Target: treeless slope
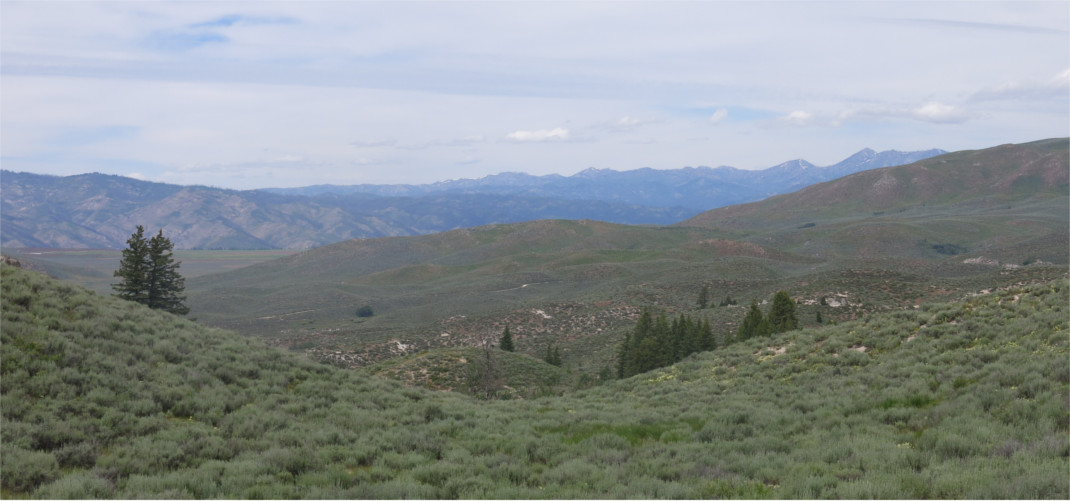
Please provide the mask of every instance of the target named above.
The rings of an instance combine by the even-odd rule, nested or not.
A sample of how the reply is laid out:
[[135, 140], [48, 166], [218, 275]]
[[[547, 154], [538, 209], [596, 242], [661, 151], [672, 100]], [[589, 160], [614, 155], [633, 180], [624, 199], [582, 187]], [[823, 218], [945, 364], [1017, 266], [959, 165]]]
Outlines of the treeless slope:
[[982, 208], [1035, 198], [1064, 196], [1068, 194], [1070, 139], [1060, 138], [1015, 145], [1011, 144], [980, 150], [964, 151], [942, 155], [907, 165], [866, 171], [757, 202], [708, 211], [680, 224], [686, 226], [722, 227], [748, 229], [803, 223], [814, 220], [930, 207], [971, 206]]

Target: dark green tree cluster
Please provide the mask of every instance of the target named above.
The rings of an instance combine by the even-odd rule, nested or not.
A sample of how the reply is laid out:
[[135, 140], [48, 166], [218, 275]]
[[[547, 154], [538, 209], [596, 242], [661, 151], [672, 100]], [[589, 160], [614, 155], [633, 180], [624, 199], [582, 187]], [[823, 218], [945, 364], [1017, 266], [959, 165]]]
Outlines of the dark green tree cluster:
[[547, 346], [546, 352], [543, 360], [550, 364], [558, 367], [562, 366], [563, 361], [561, 356], [560, 347], [553, 345], [549, 345], [551, 346]]
[[796, 304], [785, 291], [778, 291], [775, 295], [768, 315], [764, 316], [756, 299], [752, 302], [746, 315], [736, 334], [736, 340], [744, 340], [760, 336], [764, 336], [793, 330], [798, 328], [798, 321], [796, 315]]
[[162, 230], [155, 236], [150, 239], [145, 238], [143, 226], [139, 225], [136, 232], [127, 240], [128, 248], [123, 250], [119, 268], [113, 275], [121, 280], [112, 285], [117, 297], [143, 304], [153, 309], [158, 309], [181, 315], [188, 314], [189, 308], [183, 304], [186, 298], [184, 294], [184, 278], [178, 272], [181, 263], [175, 261], [173, 255], [173, 243], [163, 235]]
[[618, 352], [618, 377], [623, 378], [675, 363], [693, 353], [715, 349], [717, 344], [708, 320], [697, 321], [688, 316], [682, 314], [670, 323], [664, 313], [655, 318], [648, 309], [644, 309], [632, 333], [627, 334]]
[[[699, 309], [703, 309], [714, 306], [710, 299], [711, 290], [709, 286], [703, 286], [696, 301], [696, 304]], [[726, 297], [717, 305], [722, 307], [737, 304], [735, 300], [729, 295], [724, 296]]]

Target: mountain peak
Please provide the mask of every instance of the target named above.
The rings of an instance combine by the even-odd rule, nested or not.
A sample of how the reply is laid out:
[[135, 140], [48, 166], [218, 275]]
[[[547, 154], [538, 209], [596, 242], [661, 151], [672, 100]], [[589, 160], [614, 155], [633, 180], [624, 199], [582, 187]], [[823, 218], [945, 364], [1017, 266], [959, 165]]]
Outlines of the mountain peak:
[[580, 178], [591, 178], [596, 177], [603, 174], [614, 172], [612, 169], [599, 169], [594, 167], [590, 167], [578, 173], [571, 177]]

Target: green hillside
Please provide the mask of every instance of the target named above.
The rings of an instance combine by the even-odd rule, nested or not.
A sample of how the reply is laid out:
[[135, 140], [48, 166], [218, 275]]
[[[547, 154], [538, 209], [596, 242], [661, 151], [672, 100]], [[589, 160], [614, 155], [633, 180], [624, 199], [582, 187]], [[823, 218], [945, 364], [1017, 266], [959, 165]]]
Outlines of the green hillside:
[[[1070, 255], [1070, 196], [1067, 191], [1069, 140], [1059, 139], [943, 155], [910, 165], [867, 171], [761, 202], [711, 211], [683, 224], [666, 227], [636, 227], [588, 221], [549, 220], [457, 230], [434, 235], [347, 241], [227, 273], [201, 277], [187, 282], [192, 315], [210, 325], [231, 329], [344, 366], [358, 367], [427, 349], [475, 346], [476, 337], [509, 326], [517, 337], [518, 352], [537, 357], [551, 344], [562, 346], [566, 366], [591, 378], [614, 360], [615, 349], [644, 306], [675, 313], [689, 311], [711, 322], [719, 337], [731, 336], [744, 316], [744, 307], [693, 310], [699, 290], [708, 286], [715, 301], [730, 295], [742, 304], [770, 299], [776, 290], [785, 290], [801, 304], [803, 324], [814, 325], [818, 312], [825, 320], [841, 321], [937, 299], [955, 299], [980, 290], [1065, 276]], [[375, 316], [360, 319], [354, 312], [367, 305]], [[821, 306], [821, 298], [839, 298], [833, 306]]]
[[949, 153], [902, 166], [865, 171], [756, 202], [711, 210], [680, 224], [688, 226], [703, 226], [752, 230], [791, 226], [810, 222], [896, 214], [912, 216], [948, 211], [960, 213], [973, 209], [1013, 209], [1016, 203], [1063, 198], [1070, 194], [1070, 139], [1060, 138], [1021, 144], [1009, 144], [986, 149]]
[[361, 372], [330, 367], [241, 336], [96, 294], [7, 264], [0, 267], [2, 292], [0, 487], [4, 498], [648, 498], [1068, 498], [1070, 494], [1066, 473], [1070, 467], [1070, 342], [1067, 311], [1070, 283], [1065, 279], [998, 290], [952, 303], [932, 303], [826, 327], [749, 340], [684, 360], [675, 366], [557, 397], [483, 401], [453, 393], [411, 388]]

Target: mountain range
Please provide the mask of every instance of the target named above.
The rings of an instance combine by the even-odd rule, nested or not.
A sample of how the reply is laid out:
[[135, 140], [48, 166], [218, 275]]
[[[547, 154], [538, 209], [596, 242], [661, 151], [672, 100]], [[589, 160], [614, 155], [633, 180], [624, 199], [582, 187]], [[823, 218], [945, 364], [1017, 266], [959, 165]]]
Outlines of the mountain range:
[[179, 186], [95, 173], [63, 177], [0, 171], [0, 242], [6, 247], [78, 248], [122, 248], [136, 225], [163, 230], [179, 249], [306, 249], [354, 238], [419, 235], [496, 223], [509, 223], [540, 219], [590, 219], [623, 224], [673, 224], [709, 209], [758, 200], [860, 171], [912, 162], [944, 153], [942, 149], [907, 152], [863, 150], [832, 166], [818, 167], [804, 160], [794, 160], [763, 170], [750, 171], [727, 167], [704, 167], [669, 170], [641, 169], [623, 172], [592, 168], [571, 176], [504, 173], [473, 180], [456, 180], [424, 185], [309, 186], [304, 188], [237, 191], [200, 186]]
[[[650, 207], [679, 207], [699, 211], [762, 199], [772, 195], [790, 192], [809, 185], [865, 170], [906, 164], [948, 152], [938, 149], [911, 152], [889, 151], [879, 152], [866, 148], [834, 165], [819, 167], [803, 159], [792, 160], [763, 170], [745, 170], [726, 166], [716, 167], [689, 167], [672, 170], [645, 168], [628, 171], [589, 168], [572, 176], [552, 175], [537, 176], [521, 173], [508, 172], [476, 179], [453, 180], [423, 185], [354, 185], [350, 186], [318, 185], [299, 188], [263, 190], [275, 193], [292, 195], [351, 194], [359, 193], [383, 196], [425, 196], [435, 194], [488, 194], [576, 200], [598, 200]], [[625, 224], [644, 222], [610, 221]]]
[[[905, 165], [863, 171], [751, 203], [718, 208], [672, 225], [626, 225], [586, 220], [543, 220], [465, 228], [426, 235], [353, 239], [302, 251], [182, 251], [221, 261], [256, 254], [277, 256], [250, 266], [187, 277], [190, 318], [182, 318], [34, 273], [56, 252], [26, 252], [0, 262], [0, 389], [3, 395], [0, 488], [4, 498], [84, 499], [115, 498], [315, 498], [434, 499], [625, 498], [1068, 499], [1070, 344], [1067, 335], [1070, 252], [1070, 138], [1059, 138], [942, 155]], [[695, 322], [710, 327], [717, 347], [632, 377], [613, 370], [630, 339], [640, 336], [644, 309], [656, 316], [653, 332], [673, 332]], [[769, 299], [787, 293], [799, 329], [747, 338], [739, 328], [752, 311], [773, 316]], [[94, 268], [79, 274], [111, 274], [120, 250], [68, 251], [105, 257], [78, 261]], [[644, 338], [650, 358], [672, 353], [679, 344]], [[507, 328], [516, 351], [494, 347]]]

